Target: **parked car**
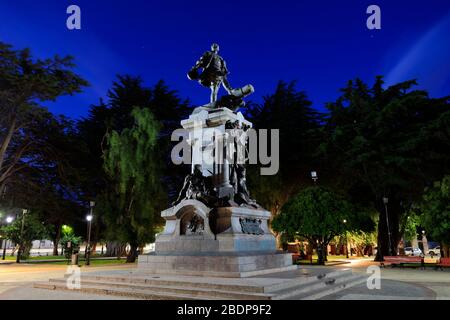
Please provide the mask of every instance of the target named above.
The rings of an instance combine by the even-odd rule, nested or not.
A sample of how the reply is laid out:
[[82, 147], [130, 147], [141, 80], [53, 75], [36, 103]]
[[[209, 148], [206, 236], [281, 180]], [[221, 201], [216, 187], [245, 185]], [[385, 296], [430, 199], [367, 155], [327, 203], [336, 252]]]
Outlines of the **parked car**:
[[435, 256], [440, 256], [440, 246], [437, 246], [437, 247], [429, 249], [429, 254], [431, 257], [432, 259]]
[[405, 250], [405, 255], [416, 256], [421, 256], [423, 254], [421, 249], [419, 248], [406, 247]]

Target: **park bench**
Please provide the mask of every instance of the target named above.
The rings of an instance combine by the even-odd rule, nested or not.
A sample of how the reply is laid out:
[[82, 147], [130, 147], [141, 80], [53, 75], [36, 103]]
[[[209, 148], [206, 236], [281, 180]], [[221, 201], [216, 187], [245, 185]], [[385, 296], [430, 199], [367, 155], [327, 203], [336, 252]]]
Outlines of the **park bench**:
[[380, 262], [380, 267], [385, 267], [386, 263], [394, 267], [395, 266], [399, 265], [400, 267], [404, 267], [405, 264], [413, 264], [420, 263], [421, 267], [421, 268], [425, 269], [424, 261], [423, 257], [417, 256], [384, 256], [384, 261]]
[[450, 267], [450, 258], [440, 258], [440, 259], [439, 263], [436, 264], [436, 268], [441, 268], [439, 269], [443, 270], [443, 267]]

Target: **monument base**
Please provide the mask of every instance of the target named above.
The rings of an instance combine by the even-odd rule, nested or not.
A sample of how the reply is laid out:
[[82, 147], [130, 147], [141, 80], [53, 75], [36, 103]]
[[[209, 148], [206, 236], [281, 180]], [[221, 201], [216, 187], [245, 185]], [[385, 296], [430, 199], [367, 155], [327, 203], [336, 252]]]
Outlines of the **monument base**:
[[198, 200], [192, 199], [185, 199], [175, 206], [162, 212], [162, 216], [166, 221], [165, 230], [155, 238], [155, 253], [139, 256], [137, 271], [150, 274], [173, 274], [189, 276], [226, 277], [246, 277], [263, 274], [297, 269], [292, 263], [292, 255], [277, 251], [275, 238], [268, 228], [267, 222], [271, 213], [263, 209], [244, 207], [226, 207], [210, 208]]
[[222, 253], [189, 254], [165, 255], [156, 254], [142, 255], [138, 256], [138, 263], [137, 272], [153, 274], [173, 274], [190, 276], [227, 277], [232, 277], [234, 278], [255, 276], [263, 274], [293, 270], [297, 269], [297, 266], [292, 264], [292, 255], [284, 253], [264, 253], [258, 252], [254, 253], [248, 252], [244, 254], [238, 254], [232, 253], [228, 254]]

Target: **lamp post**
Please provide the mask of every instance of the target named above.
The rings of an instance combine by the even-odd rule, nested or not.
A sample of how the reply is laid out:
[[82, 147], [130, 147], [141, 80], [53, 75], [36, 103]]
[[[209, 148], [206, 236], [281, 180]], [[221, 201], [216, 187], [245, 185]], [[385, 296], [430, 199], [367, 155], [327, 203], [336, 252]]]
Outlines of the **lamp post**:
[[[345, 249], [346, 253], [346, 257], [347, 259], [349, 258], [348, 247], [348, 239], [347, 230], [345, 230], [345, 240], [346, 246], [345, 244], [346, 251]], [[344, 225], [345, 223], [346, 225], [347, 221], [345, 218], [343, 221]]]
[[86, 255], [86, 265], [90, 265], [90, 244], [91, 230], [93, 215], [93, 209], [95, 205], [95, 203], [94, 201], [90, 201], [90, 210], [89, 215], [87, 215], [86, 219], [88, 222], [88, 233], [86, 249], [85, 251]]
[[311, 177], [314, 182], [315, 185], [318, 179], [318, 176], [316, 171], [311, 171]]
[[385, 208], [386, 220], [388, 235], [389, 245], [389, 249], [388, 251], [389, 255], [392, 255], [392, 247], [391, 236], [391, 232], [389, 224], [389, 220], [388, 213], [387, 205], [389, 200], [388, 197], [383, 197], [383, 201]]
[[27, 209], [23, 209], [22, 212], [22, 221], [20, 237], [20, 242], [16, 260], [16, 263], [20, 263], [20, 259], [22, 254], [22, 250], [24, 245], [23, 237], [25, 221], [25, 216], [28, 212], [28, 210]]
[[[3, 249], [2, 260], [5, 260], [7, 244], [8, 239], [6, 237], [4, 240], [4, 245]], [[11, 217], [7, 217], [6, 219], [6, 223], [9, 224], [13, 221], [13, 218]]]

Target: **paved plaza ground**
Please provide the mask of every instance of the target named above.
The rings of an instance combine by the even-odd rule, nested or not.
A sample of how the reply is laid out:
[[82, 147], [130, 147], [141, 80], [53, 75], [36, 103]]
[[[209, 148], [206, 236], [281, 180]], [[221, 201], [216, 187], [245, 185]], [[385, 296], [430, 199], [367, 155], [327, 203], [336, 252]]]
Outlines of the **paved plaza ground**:
[[[382, 268], [381, 273], [381, 289], [368, 290], [365, 282], [320, 299], [347, 300], [361, 299], [368, 300], [439, 300], [443, 299], [450, 300], [450, 270], [439, 271], [429, 268], [425, 270], [416, 269]], [[26, 300], [49, 299], [53, 300], [72, 299], [127, 299], [123, 297], [105, 296], [66, 291], [62, 292], [33, 288], [33, 283], [40, 281], [46, 281], [51, 278], [62, 278], [66, 272], [68, 266], [47, 264], [27, 264], [1, 263], [0, 268], [0, 300]], [[350, 259], [339, 265], [323, 267], [313, 266], [301, 266], [299, 270], [256, 277], [247, 279], [246, 281], [278, 281], [275, 279], [291, 279], [320, 274], [326, 272], [349, 269], [355, 274], [367, 275], [367, 267], [371, 265], [379, 265], [369, 259]], [[93, 274], [130, 274], [136, 266], [120, 264], [97, 267], [81, 267], [82, 275]], [[238, 278], [231, 281], [239, 281]]]

